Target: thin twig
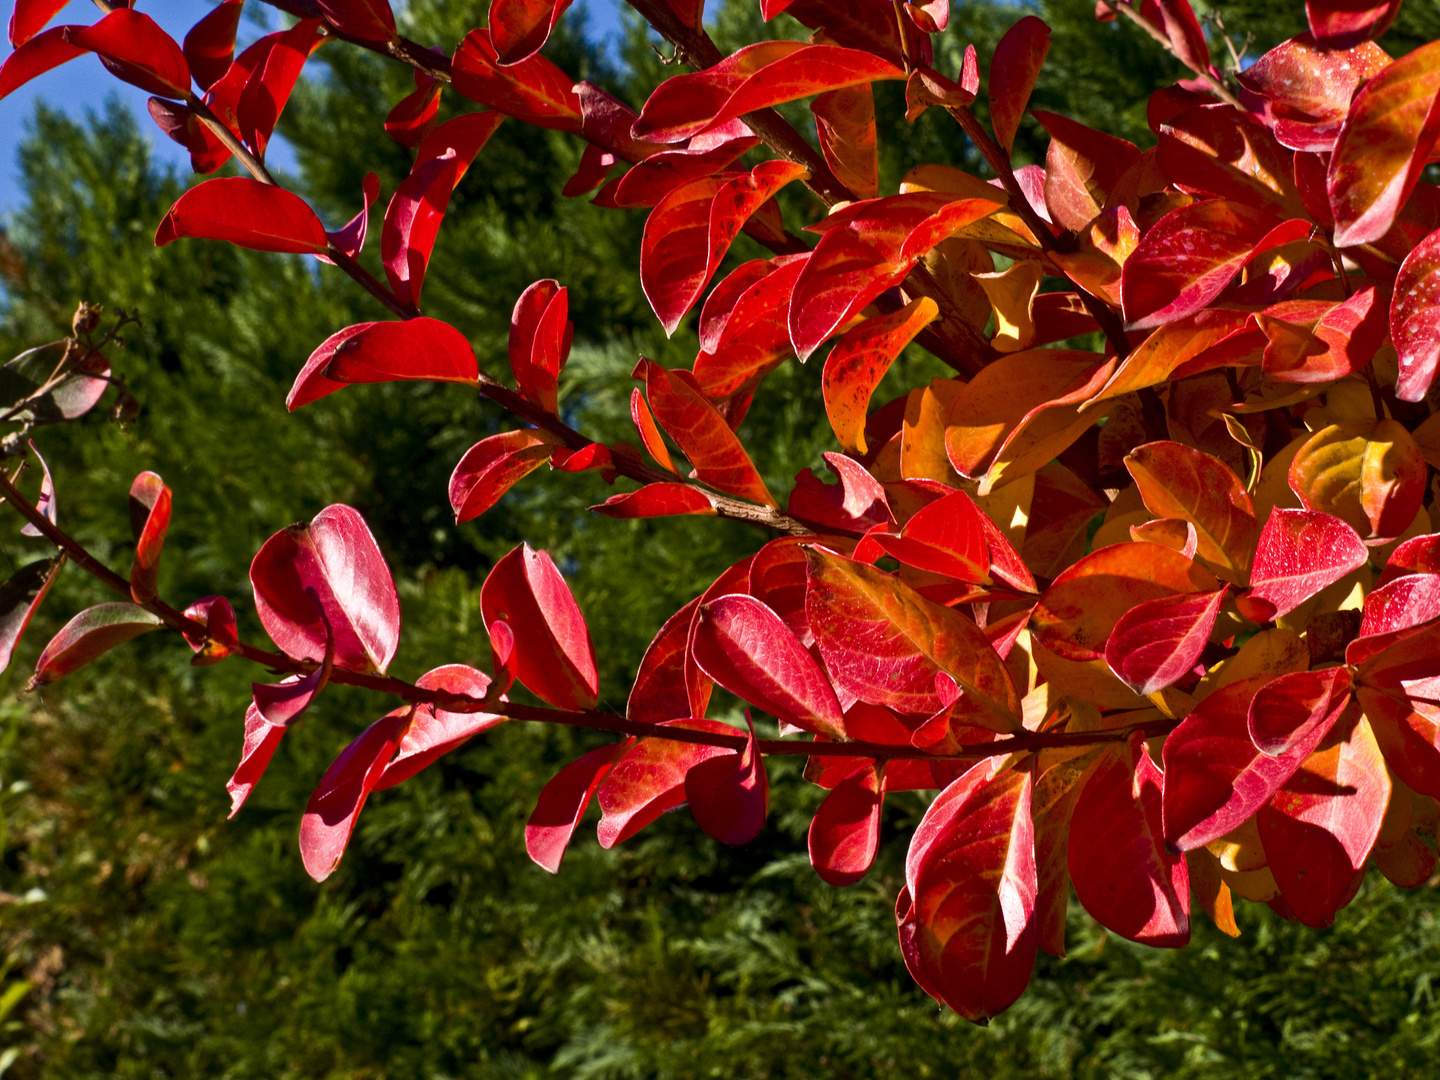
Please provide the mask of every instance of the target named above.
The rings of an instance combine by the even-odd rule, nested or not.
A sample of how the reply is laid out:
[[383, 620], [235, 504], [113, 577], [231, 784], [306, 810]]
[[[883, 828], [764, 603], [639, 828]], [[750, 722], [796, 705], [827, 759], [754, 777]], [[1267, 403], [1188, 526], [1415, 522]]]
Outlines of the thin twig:
[[[513, 719], [580, 727], [638, 738], [651, 738], [744, 750], [746, 737], [637, 721], [596, 710], [568, 710], [481, 699], [444, 691], [426, 690], [391, 676], [369, 675], [333, 668], [329, 681], [391, 694], [411, 703], [429, 704], [456, 711], [483, 712]], [[856, 757], [883, 760], [970, 760], [1052, 748], [1087, 746], [1125, 740], [1138, 731], [1148, 737], [1169, 732], [1179, 720], [1159, 720], [1106, 731], [1077, 733], [1021, 732], [986, 743], [963, 746], [952, 753], [938, 754], [901, 745], [856, 741], [820, 744], [793, 740], [759, 740], [760, 752], [772, 756]], [[95, 558], [83, 545], [59, 528], [21, 494], [0, 471], [0, 496], [83, 570], [131, 601], [130, 582]], [[299, 660], [240, 642], [235, 654], [275, 672], [302, 674], [314, 670], [316, 662]], [[172, 629], [203, 640], [207, 627], [156, 598], [140, 604]]]
[[1187, 62], [1179, 55], [1166, 34], [1143, 17], [1140, 12], [1129, 4], [1101, 0], [1111, 12], [1118, 12], [1145, 31], [1178, 61], [1195, 73], [1206, 85], [1211, 92], [1222, 101], [1237, 108], [1241, 108], [1240, 102], [1210, 71], [1199, 68]]

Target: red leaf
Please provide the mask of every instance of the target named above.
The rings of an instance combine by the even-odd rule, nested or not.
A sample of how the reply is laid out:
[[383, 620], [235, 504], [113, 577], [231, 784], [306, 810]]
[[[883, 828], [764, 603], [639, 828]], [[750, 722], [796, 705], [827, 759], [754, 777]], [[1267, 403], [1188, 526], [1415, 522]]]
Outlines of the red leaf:
[[1183, 856], [1167, 852], [1161, 825], [1162, 784], [1166, 778], [1154, 764], [1138, 734], [1129, 746], [1104, 749], [1077, 800], [1072, 818], [1068, 863], [1076, 894], [1082, 905], [1102, 925], [1128, 939], [1155, 947], [1184, 947], [1190, 936], [1188, 876]]
[[[600, 847], [608, 849], [632, 836], [663, 813], [685, 802], [685, 777], [690, 770], [706, 760], [734, 752], [726, 747], [687, 743], [659, 738], [645, 738], [632, 745], [616, 763], [599, 788], [598, 796], [603, 815], [597, 830]], [[677, 727], [728, 735], [738, 735], [735, 729], [717, 721], [688, 718], [664, 722], [661, 727]]]
[[28, 690], [53, 682], [85, 665], [117, 646], [163, 625], [161, 618], [135, 604], [116, 602], [97, 605], [83, 611], [70, 620], [46, 646], [37, 662], [35, 673], [27, 685]]
[[7, 669], [21, 638], [35, 612], [43, 601], [64, 562], [61, 556], [38, 560], [24, 565], [0, 585], [0, 672]]
[[150, 17], [127, 8], [116, 8], [91, 27], [64, 27], [65, 40], [83, 49], [95, 52], [108, 69], [118, 78], [151, 93], [173, 98], [184, 98], [190, 89], [191, 77], [182, 49]]
[[1035, 835], [1031, 815], [1032, 786], [1029, 771], [1008, 771], [977, 784], [971, 777], [988, 771], [990, 763], [984, 762], [958, 780], [930, 806], [912, 841], [912, 855], [925, 830], [925, 842], [917, 858], [907, 858], [907, 882], [901, 898], [914, 897], [901, 928], [906, 964], [923, 989], [970, 1021], [983, 1022], [1012, 1005], [1029, 983], [1037, 945]]
[[[792, 353], [787, 320], [793, 288], [809, 256], [788, 256], [769, 261], [772, 271], [742, 291], [727, 313], [716, 315], [707, 328], [705, 313], [710, 311], [720, 287], [713, 292], [702, 313], [702, 342], [708, 330], [713, 336], [713, 350], [700, 352], [695, 361], [694, 375], [701, 388], [713, 402], [754, 390], [760, 379]], [[733, 411], [726, 415], [732, 429], [738, 427], [739, 417]]]
[[188, 106], [176, 104], [153, 96], [146, 104], [152, 118], [164, 133], [190, 153], [192, 170], [199, 174], [208, 174], [218, 169], [230, 159], [231, 153], [215, 134]]
[[656, 462], [661, 467], [673, 473], [677, 471], [653, 417], [639, 389], [633, 389], [631, 397], [631, 415], [645, 449]]
[[1374, 635], [1387, 634], [1421, 625], [1440, 616], [1440, 573], [1411, 573], [1394, 579], [1371, 592], [1365, 599], [1363, 617], [1357, 640]]
[[754, 596], [735, 594], [712, 599], [700, 606], [691, 643], [694, 659], [704, 674], [731, 692], [789, 724], [813, 733], [839, 739], [844, 737], [842, 710], [826, 673], [777, 614]]
[[1334, 243], [1343, 247], [1373, 242], [1385, 235], [1410, 196], [1440, 134], [1440, 42], [1431, 42], [1387, 66], [1363, 86], [1353, 101], [1331, 158], [1327, 178], [1327, 192], [1335, 220]]
[[499, 64], [507, 66], [523, 61], [539, 51], [553, 31], [560, 17], [570, 5], [570, 0], [491, 0], [487, 24]]
[[234, 818], [263, 774], [287, 729], [267, 723], [252, 702], [246, 711], [241, 759], [226, 786], [233, 802], [227, 818]]
[[1396, 385], [1396, 396], [1405, 401], [1421, 401], [1430, 388], [1440, 364], [1440, 229], [1429, 235], [1406, 256], [1397, 275], [1390, 310], [1390, 331], [1399, 359], [1400, 370]]
[[[363, 249], [368, 230], [368, 223], [370, 208], [379, 195], [379, 181], [376, 173], [367, 173], [362, 182], [362, 209], [348, 222], [338, 230], [327, 232], [327, 238], [333, 247], [353, 259], [357, 257]], [[333, 266], [334, 260], [325, 255], [316, 255], [319, 260]]]
[[712, 837], [725, 844], [742, 845], [754, 839], [763, 828], [768, 811], [769, 791], [768, 778], [753, 727], [747, 712], [748, 740], [743, 752], [717, 755], [699, 763], [687, 772], [684, 785], [686, 798], [696, 822]]
[[588, 508], [611, 518], [623, 519], [689, 515], [712, 515], [716, 513], [715, 505], [706, 493], [689, 483], [649, 483], [635, 491], [610, 496], [604, 503]]
[[320, 42], [321, 19], [307, 19], [299, 22], [276, 38], [260, 63], [251, 72], [236, 104], [236, 116], [242, 138], [262, 160], [270, 138], [308, 58]]
[[908, 565], [970, 583], [988, 583], [989, 554], [985, 529], [981, 522], [982, 514], [967, 494], [958, 490], [924, 506], [907, 521], [899, 537], [876, 533], [873, 538], [889, 555]]
[[[450, 710], [429, 704], [415, 706], [415, 712], [395, 755], [374, 784], [374, 790], [383, 790], [394, 786], [422, 771], [440, 757], [458, 748], [470, 739], [503, 723], [507, 717], [483, 712]], [[424, 690], [439, 690], [476, 699], [484, 699], [491, 687], [491, 679], [480, 671], [462, 664], [450, 664], [431, 670], [417, 680], [416, 685]]]
[[196, 83], [207, 90], [225, 75], [233, 61], [236, 33], [244, 0], [222, 0], [209, 13], [197, 22], [187, 34], [183, 43], [183, 53]]
[[146, 471], [138, 475], [130, 491], [130, 515], [132, 530], [136, 539], [136, 551], [130, 575], [131, 594], [136, 603], [144, 603], [155, 598], [160, 553], [163, 546], [171, 514], [171, 490], [156, 473]]
[[[269, 538], [252, 561], [250, 574], [258, 615], [267, 633], [280, 649], [296, 659], [322, 660], [326, 652], [326, 621], [335, 633], [335, 665], [352, 671], [384, 673], [395, 653], [400, 633], [400, 607], [391, 574], [368, 526], [357, 511], [340, 503], [324, 508], [310, 523], [292, 525]], [[324, 614], [323, 621], [306, 592], [313, 589]]]
[[339, 864], [365, 802], [398, 745], [410, 721], [411, 708], [407, 706], [391, 712], [361, 733], [329, 766], [309, 800], [300, 826], [299, 845], [305, 870], [317, 882], [324, 881]]
[[1106, 205], [1122, 177], [1140, 158], [1140, 151], [1133, 143], [1094, 129], [1063, 116], [1043, 110], [1032, 110], [1032, 114], [1052, 138], [1047, 150], [1044, 186], [1045, 203], [1055, 223], [1078, 232], [1085, 229]]
[[1145, 697], [1176, 683], [1194, 668], [1209, 638], [1229, 587], [1225, 586], [1214, 592], [1175, 596], [1141, 603], [1120, 618], [1107, 641], [1105, 652], [1106, 664], [1123, 681]]
[[795, 637], [808, 648], [813, 642], [805, 615], [804, 606], [807, 583], [807, 560], [803, 548], [804, 538], [789, 536], [768, 542], [751, 560], [748, 578], [748, 592], [780, 617]]
[[226, 597], [208, 596], [198, 600], [185, 609], [184, 616], [203, 624], [205, 628], [203, 636], [182, 630], [183, 635], [195, 654], [191, 662], [193, 666], [207, 666], [218, 662], [239, 649], [238, 631], [233, 607]]
[[558, 415], [558, 377], [568, 356], [574, 328], [568, 317], [568, 290], [550, 278], [529, 285], [517, 301], [511, 319], [508, 350], [512, 369], [521, 393], [553, 415]]
[[265, 721], [276, 726], [288, 726], [308, 709], [313, 700], [328, 682], [332, 667], [328, 661], [306, 675], [290, 675], [273, 684], [252, 683], [253, 704]]
[[827, 452], [822, 455], [828, 468], [839, 480], [838, 485], [821, 482], [807, 467], [798, 474], [787, 503], [787, 513], [824, 528], [863, 532], [892, 520], [884, 489], [866, 469], [853, 459], [840, 454]]
[[1280, 757], [1300, 745], [1314, 745], [1315, 730], [1323, 726], [1327, 731], [1350, 698], [1351, 679], [1347, 668], [1336, 667], [1318, 671], [1295, 672], [1282, 675], [1258, 689], [1248, 708], [1248, 733], [1256, 748], [1269, 757]]
[[894, 360], [924, 327], [938, 317], [938, 305], [929, 297], [921, 297], [892, 313], [869, 318], [845, 334], [835, 345], [825, 362], [822, 378], [822, 393], [827, 415], [838, 440], [843, 448], [861, 455], [868, 451], [864, 431], [870, 399]]
[[818, 876], [831, 886], [844, 887], [858, 883], [868, 870], [878, 850], [881, 814], [885, 790], [883, 770], [874, 765], [869, 765], [843, 779], [826, 797], [811, 822], [808, 833], [808, 848], [810, 860]]
[[[1232, 106], [1212, 104], [1184, 111], [1161, 124], [1155, 162], [1163, 175], [1187, 193], [1207, 193], [1267, 211], [1281, 219], [1302, 218], [1304, 206], [1295, 184], [1293, 154], [1282, 148], [1270, 131]], [[1311, 223], [1306, 222], [1297, 239], [1304, 237]]]
[[628, 746], [625, 742], [598, 747], [566, 766], [545, 784], [525, 828], [526, 851], [536, 864], [553, 874], [558, 873], [566, 848], [587, 807], [616, 760]]
[[[319, 373], [328, 384], [373, 383], [403, 380], [427, 380], [453, 382], [471, 386], [478, 385], [478, 366], [473, 350], [464, 336], [450, 325], [431, 318], [421, 317], [401, 322], [376, 322], [348, 328], [357, 331], [342, 338], [337, 333], [320, 346], [302, 371], [290, 395], [292, 399], [303, 397], [307, 402], [323, 395], [315, 392], [316, 388], [330, 393], [323, 383], [315, 387], [312, 376]], [[324, 357], [323, 367], [316, 363], [318, 357]]]
[[482, 440], [469, 449], [452, 472], [449, 485], [449, 499], [458, 524], [471, 520], [488, 510], [514, 485], [547, 461], [555, 447], [562, 445], [559, 438], [544, 430], [531, 428], [501, 433]]
[[71, 43], [66, 35], [85, 28], [73, 25], [52, 27], [19, 45], [0, 67], [0, 100], [20, 87], [43, 74], [85, 53], [87, 50]]
[[9, 39], [12, 46], [18, 49], [42, 31], [53, 17], [65, 7], [68, 0], [16, 0], [8, 27]]
[[1406, 540], [1395, 547], [1376, 586], [1382, 587], [1403, 574], [1428, 574], [1440, 573], [1440, 532], [1416, 537]]
[[341, 389], [347, 384], [328, 379], [324, 373], [337, 349], [347, 341], [380, 324], [376, 323], [361, 323], [343, 329], [330, 336], [315, 349], [298, 375], [287, 397], [287, 410], [292, 411]]
[[964, 690], [954, 714], [957, 720], [1000, 731], [1015, 729], [1020, 701], [1008, 672], [980, 628], [959, 612], [928, 600], [897, 579], [881, 571], [814, 546], [808, 550], [807, 618], [830, 678], [838, 688], [864, 701], [913, 715], [930, 716], [946, 706], [936, 691], [936, 675], [944, 671]]
[[694, 666], [694, 682], [687, 681], [686, 654], [694, 617], [702, 598], [697, 598], [688, 603], [666, 621], [645, 652], [638, 669], [627, 702], [626, 715], [631, 719], [649, 722], [704, 715], [707, 707], [712, 683]]
[[480, 112], [461, 115], [435, 129], [421, 144], [413, 170], [397, 189], [388, 206], [381, 234], [381, 257], [390, 286], [402, 303], [418, 306], [428, 264], [450, 197], [474, 158], [505, 117], [499, 112]]
[[1125, 467], [1135, 479], [1146, 508], [1157, 518], [1184, 520], [1196, 527], [1198, 554], [1233, 582], [1243, 583], [1248, 576], [1259, 532], [1251, 499], [1241, 479], [1220, 459], [1178, 442], [1158, 441], [1137, 447], [1124, 458]]
[[1256, 622], [1265, 623], [1288, 613], [1315, 594], [1368, 561], [1368, 550], [1356, 531], [1345, 522], [1331, 515], [1307, 510], [1276, 508], [1271, 513], [1259, 537], [1251, 573], [1251, 589], [1237, 598], [1237, 607], [1244, 616]]
[[707, 70], [668, 78], [651, 94], [633, 128], [634, 136], [657, 142], [675, 143], [762, 108], [829, 91], [879, 80], [904, 80], [906, 72], [874, 54], [835, 45], [769, 41], [747, 46]]
[[714, 176], [685, 183], [666, 194], [650, 213], [641, 247], [640, 263], [641, 283], [652, 306], [669, 336], [700, 296], [744, 223], [785, 184], [807, 174], [802, 166], [779, 160], [761, 163], [749, 174], [726, 180]]
[[[34, 505], [52, 525], [56, 525], [58, 507], [52, 475], [45, 460], [32, 440], [28, 440], [29, 449], [33, 453], [41, 468], [41, 483], [39, 492]], [[21, 536], [40, 537], [44, 535], [39, 528], [27, 522], [19, 531]]]
[[256, 70], [263, 67], [270, 51], [283, 35], [285, 31], [277, 31], [263, 36], [241, 51], [218, 81], [211, 85], [205, 96], [205, 100], [215, 114], [238, 136], [239, 124], [237, 114], [240, 99], [251, 76]]
[[416, 89], [398, 102], [387, 115], [384, 125], [386, 133], [399, 144], [411, 149], [416, 149], [434, 129], [438, 120], [439, 104], [443, 83], [439, 80], [426, 75], [417, 69], [415, 73]]
[[1278, 304], [1254, 316], [1269, 340], [1263, 358], [1263, 369], [1266, 376], [1277, 381], [1300, 383], [1331, 382], [1361, 370], [1371, 361], [1384, 341], [1386, 332], [1385, 311], [1374, 286], [1368, 286], [1340, 303], [1297, 301]]
[[815, 118], [818, 140], [824, 157], [836, 179], [859, 199], [875, 198], [879, 193], [878, 162], [873, 91], [867, 83], [821, 94], [810, 105]]
[[652, 154], [631, 168], [609, 188], [614, 205], [621, 207], [655, 206], [669, 192], [686, 183], [716, 174], [760, 142], [741, 121], [737, 120], [691, 140], [684, 149], [668, 149]]
[[1143, 237], [1123, 266], [1121, 285], [1125, 317], [1131, 329], [1155, 327], [1184, 318], [1208, 306], [1227, 287], [1266, 234], [1278, 223], [1270, 213], [1239, 203], [1216, 199], [1183, 206], [1163, 216]]
[[508, 553], [495, 564], [481, 589], [481, 608], [486, 626], [504, 618], [514, 632], [516, 647], [514, 666], [516, 678], [549, 704], [566, 709], [591, 709], [598, 701], [598, 676], [593, 645], [581, 612], [569, 588], [547, 553], [534, 551], [525, 543]]
[[155, 241], [157, 247], [164, 246], [182, 237], [224, 240], [253, 250], [288, 253], [324, 254], [328, 248], [328, 239], [320, 219], [303, 199], [285, 190], [244, 176], [208, 180], [185, 192], [167, 213], [157, 229]]
[[[1343, 711], [1348, 699], [1343, 693], [1330, 712], [1316, 719], [1306, 714], [1303, 735], [1279, 756], [1270, 756], [1257, 749], [1249, 734], [1251, 705], [1257, 693], [1273, 676], [1261, 675], [1226, 685], [1207, 696], [1166, 739], [1163, 754], [1165, 765], [1164, 838], [1178, 850], [1194, 850], [1222, 836], [1248, 820], [1300, 766]], [[1307, 695], [1316, 688], [1317, 681], [1294, 680], [1266, 700], [1266, 709], [1278, 708], [1275, 727], [1291, 722]]]
[[731, 318], [754, 287], [771, 277], [780, 266], [795, 260], [791, 257], [782, 259], [755, 259], [742, 264], [718, 282], [704, 302], [697, 327], [701, 352], [714, 353], [723, 339]]
[[388, 0], [317, 0], [318, 5], [330, 23], [346, 34], [371, 42], [386, 42], [396, 37], [396, 24]]
[[788, 318], [790, 338], [797, 356], [804, 361], [829, 337], [849, 324], [852, 318], [889, 288], [903, 279], [910, 266], [893, 264], [876, 248], [846, 228], [835, 228], [825, 233], [800, 270], [791, 295]]
[[1188, 0], [1144, 0], [1141, 10], [1146, 19], [1164, 31], [1177, 59], [1195, 71], [1207, 71], [1210, 67], [1210, 54], [1204, 34]]
[[997, 44], [991, 61], [988, 89], [992, 127], [997, 141], [1008, 154], [1013, 146], [1015, 136], [1050, 46], [1050, 29], [1044, 21], [1034, 16], [1026, 16], [1014, 24]]
[[1306, 12], [1313, 35], [1320, 45], [1330, 49], [1346, 49], [1381, 36], [1394, 20], [1401, 6], [1401, 0], [1306, 0]]
[[492, 109], [536, 126], [578, 133], [582, 122], [580, 100], [574, 89], [574, 81], [544, 56], [534, 55], [512, 66], [501, 67], [487, 30], [477, 29], [470, 32], [456, 51], [453, 60], [453, 86], [459, 93]]
[[771, 507], [776, 504], [753, 462], [723, 417], [695, 385], [688, 372], [667, 370], [654, 362], [642, 357], [634, 375], [644, 377], [649, 405], [659, 423], [681, 448], [693, 466], [692, 476], [726, 493]]
[[973, 44], [968, 45], [963, 58], [960, 83], [953, 82], [934, 70], [920, 66], [911, 71], [906, 88], [906, 120], [913, 124], [929, 107], [964, 107], [973, 103], [978, 87], [978, 62]]
[[1360, 705], [1373, 727], [1391, 769], [1410, 787], [1432, 797], [1440, 797], [1440, 707], [1434, 703], [1440, 699], [1440, 628], [1431, 622], [1412, 633], [1400, 632], [1393, 639], [1379, 638], [1389, 645], [1358, 659], [1355, 681]]
[[[1357, 89], [1391, 62], [1388, 54], [1370, 42], [1345, 51], [1319, 47], [1309, 35], [1301, 35], [1277, 45], [1236, 77], [1243, 87], [1265, 98], [1273, 106], [1270, 123], [1278, 141], [1291, 149], [1327, 153], [1332, 150]], [[1318, 223], [1330, 228], [1334, 222], [1315, 217]], [[1301, 159], [1297, 159], [1297, 185], [1300, 181]], [[1322, 192], [1325, 215], [1330, 213]]]
[[1220, 586], [1214, 577], [1180, 552], [1154, 543], [1110, 545], [1079, 559], [1058, 576], [1041, 597], [1031, 618], [1031, 630], [1038, 642], [1061, 657], [1078, 661], [1102, 659], [1109, 638], [1122, 617], [1137, 605], [1182, 594], [1211, 593]]
[[1336, 911], [1352, 897], [1382, 826], [1392, 786], [1370, 725], [1356, 714], [1349, 725], [1339, 725], [1325, 746], [1313, 754], [1258, 813], [1257, 822], [1268, 862], [1282, 896], [1303, 923], [1320, 928], [1332, 924]]

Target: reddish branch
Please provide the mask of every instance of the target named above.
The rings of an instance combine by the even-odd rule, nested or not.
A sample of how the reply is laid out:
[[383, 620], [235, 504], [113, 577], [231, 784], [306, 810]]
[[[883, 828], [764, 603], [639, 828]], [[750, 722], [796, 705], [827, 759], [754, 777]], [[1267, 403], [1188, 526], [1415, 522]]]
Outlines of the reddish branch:
[[[391, 676], [371, 675], [334, 668], [328, 681], [392, 695], [412, 704], [429, 704], [452, 711], [489, 713], [514, 719], [584, 728], [638, 738], [651, 738], [744, 750], [746, 737], [647, 723], [597, 710], [568, 710], [500, 701], [491, 702], [445, 691], [427, 690]], [[951, 754], [936, 754], [900, 745], [853, 741], [831, 744], [782, 740], [759, 740], [760, 751], [769, 756], [810, 756], [818, 751], [827, 757], [854, 757], [883, 760], [974, 760], [1017, 753], [1127, 741], [1136, 731], [1147, 737], [1169, 733], [1179, 722], [1175, 720], [1156, 720], [1103, 731], [1078, 733], [1021, 732], [987, 743], [963, 746]], [[80, 543], [49, 520], [0, 471], [0, 496], [77, 566], [133, 603], [129, 581], [97, 559]], [[239, 642], [236, 654], [273, 672], [303, 674], [314, 670], [317, 664]], [[162, 620], [168, 628], [202, 641], [207, 635], [207, 626], [156, 598], [139, 605]]]

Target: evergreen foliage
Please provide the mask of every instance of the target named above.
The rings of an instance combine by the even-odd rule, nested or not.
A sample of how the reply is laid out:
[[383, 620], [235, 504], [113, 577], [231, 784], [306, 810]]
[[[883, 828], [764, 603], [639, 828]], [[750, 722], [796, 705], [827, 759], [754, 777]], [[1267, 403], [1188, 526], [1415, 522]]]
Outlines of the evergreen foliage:
[[[70, 571], [1, 687], [0, 724], [0, 1074], [18, 1077], [436, 1078], [447, 1077], [1292, 1077], [1429, 1076], [1440, 1030], [1432, 983], [1440, 969], [1440, 897], [1432, 887], [1401, 893], [1374, 877], [1330, 932], [1311, 931], [1247, 906], [1238, 943], [1202, 924], [1190, 949], [1162, 953], [1110, 938], [1073, 910], [1068, 959], [1045, 959], [1027, 996], [985, 1031], [940, 1011], [908, 978], [894, 943], [892, 905], [920, 796], [891, 799], [884, 852], [863, 884], [839, 891], [818, 881], [803, 855], [805, 826], [820, 797], [788, 760], [772, 763], [772, 827], [746, 849], [722, 848], [677, 814], [612, 852], [581, 839], [554, 880], [524, 858], [520, 832], [541, 783], [591, 736], [512, 723], [371, 803], [340, 871], [317, 888], [294, 857], [299, 810], [325, 765], [376, 710], [367, 696], [334, 686], [290, 737], [241, 815], [227, 824], [224, 782], [237, 755], [251, 671], [234, 662], [197, 675], [173, 642], [143, 640], [33, 698], [15, 695], [46, 630], [99, 592]], [[676, 518], [621, 523], [578, 513], [607, 494], [594, 475], [538, 475], [477, 525], [454, 528], [439, 497], [455, 458], [500, 418], [460, 388], [419, 383], [355, 387], [288, 417], [282, 400], [308, 344], [373, 313], [364, 294], [310, 262], [197, 243], [153, 249], [150, 231], [183, 183], [154, 169], [136, 125], [116, 105], [80, 126], [41, 110], [22, 159], [28, 201], [8, 230], [0, 345], [13, 352], [59, 336], [79, 298], [139, 312], [142, 323], [112, 360], [144, 407], [129, 427], [95, 416], [37, 440], [56, 472], [65, 526], [116, 566], [128, 562], [125, 491], [138, 470], [159, 471], [178, 493], [160, 591], [178, 603], [219, 588], [235, 601], [247, 634], [261, 636], [246, 601], [248, 559], [270, 531], [339, 500], [363, 510], [398, 577], [407, 631], [395, 672], [412, 677], [440, 661], [484, 661], [476, 588], [490, 562], [523, 538], [552, 552], [570, 577], [599, 647], [603, 688], [624, 687], [661, 620], [762, 538], [738, 525]], [[474, 334], [481, 362], [500, 372], [511, 304], [528, 281], [554, 275], [568, 285], [580, 340], [567, 371], [566, 420], [604, 438], [621, 438], [635, 354], [684, 363], [694, 354], [693, 331], [666, 342], [617, 253], [635, 249], [643, 215], [601, 211], [557, 194], [579, 154], [562, 135], [505, 124], [457, 193], [429, 275], [428, 308]], [[388, 191], [406, 170], [405, 152], [385, 141], [379, 122], [410, 76], [358, 50], [326, 49], [327, 78], [309, 83], [285, 115], [306, 192], [332, 223], [352, 214], [365, 167], [383, 160]], [[1056, 31], [1036, 103], [1145, 144], [1144, 95], [1177, 74], [1131, 27], [1095, 24], [1088, 1], [1033, 4]], [[745, 426], [768, 480], [817, 464], [830, 439], [807, 369], [790, 363], [770, 378], [795, 388], [761, 397]], [[663, 71], [637, 29], [617, 73], [574, 32], [552, 45], [565, 68], [602, 79], [637, 104]], [[1226, 27], [1256, 32], [1252, 54], [1295, 27], [1300, 5], [1223, 4]], [[972, 38], [985, 54], [1015, 14], [1008, 6], [958, 5], [946, 68]], [[481, 15], [432, 0], [409, 6], [412, 37], [452, 41]], [[912, 132], [915, 160], [966, 160], [960, 136], [929, 115]], [[718, 36], [756, 31], [754, 2], [724, 9]], [[0, 548], [13, 565], [37, 550], [5, 524]], [[885, 122], [903, 126], [899, 101], [881, 101]], [[1026, 150], [1040, 160], [1044, 143], [1029, 128]], [[892, 182], [911, 162], [884, 161]]]

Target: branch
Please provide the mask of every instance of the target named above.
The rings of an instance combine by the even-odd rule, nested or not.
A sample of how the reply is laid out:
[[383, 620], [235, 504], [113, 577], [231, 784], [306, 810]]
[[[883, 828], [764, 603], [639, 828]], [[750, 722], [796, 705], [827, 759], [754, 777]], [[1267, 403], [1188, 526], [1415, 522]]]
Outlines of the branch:
[[[483, 712], [519, 720], [573, 726], [639, 738], [650, 738], [743, 750], [748, 740], [741, 734], [730, 735], [638, 721], [597, 710], [568, 710], [503, 701], [490, 702], [465, 695], [425, 689], [389, 676], [367, 675], [334, 667], [328, 681], [387, 693], [413, 704], [429, 704], [452, 711]], [[1181, 721], [1165, 719], [1096, 732], [1066, 733], [1024, 731], [984, 744], [965, 745], [951, 754], [936, 754], [902, 745], [855, 741], [831, 744], [790, 740], [759, 740], [761, 753], [771, 756], [797, 756], [854, 757], [883, 760], [972, 760], [1052, 748], [1086, 746], [1125, 741], [1137, 731], [1148, 737], [1168, 733]], [[93, 556], [84, 546], [53, 523], [15, 488], [0, 470], [0, 495], [79, 567], [133, 603], [129, 582]], [[239, 642], [237, 654], [272, 671], [302, 674], [313, 671], [317, 664]], [[159, 617], [171, 629], [203, 639], [208, 628], [156, 598], [139, 605]]]
[[[765, 506], [716, 492], [701, 484], [691, 482], [689, 486], [704, 493], [715, 507], [718, 516], [758, 525], [792, 535], [808, 535], [823, 533], [858, 536], [862, 533], [806, 521]], [[549, 412], [482, 372], [480, 376], [480, 392], [513, 414], [557, 436], [573, 451], [590, 445], [593, 441]], [[628, 462], [617, 458], [613, 466], [620, 473], [643, 484], [685, 482], [683, 478], [667, 470], [640, 462]]]

